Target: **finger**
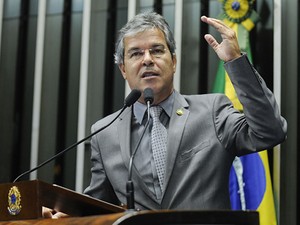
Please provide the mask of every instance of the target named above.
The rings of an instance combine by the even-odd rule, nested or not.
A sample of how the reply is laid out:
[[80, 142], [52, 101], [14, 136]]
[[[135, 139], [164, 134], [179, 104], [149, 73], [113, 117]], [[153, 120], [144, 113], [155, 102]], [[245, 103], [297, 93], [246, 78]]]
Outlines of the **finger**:
[[58, 212], [52, 216], [53, 219], [64, 218], [64, 217], [68, 217], [68, 215], [64, 213], [60, 212]]
[[202, 15], [201, 20], [209, 25], [213, 26], [218, 32], [223, 33], [225, 29], [229, 29], [228, 28], [222, 21], [217, 19], [204, 16], [203, 17]]
[[201, 16], [201, 21], [207, 23], [207, 17], [205, 16]]
[[204, 37], [208, 44], [214, 49], [216, 49], [219, 45], [219, 44], [213, 36], [209, 34], [206, 34]]
[[52, 215], [53, 210], [46, 207], [42, 207], [42, 214], [44, 218], [52, 218], [53, 214]]

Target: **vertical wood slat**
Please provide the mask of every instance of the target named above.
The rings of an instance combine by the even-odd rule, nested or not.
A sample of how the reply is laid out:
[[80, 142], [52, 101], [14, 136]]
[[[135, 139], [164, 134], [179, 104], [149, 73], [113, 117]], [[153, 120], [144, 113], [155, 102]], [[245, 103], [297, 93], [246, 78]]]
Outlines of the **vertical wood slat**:
[[174, 36], [176, 43], [176, 54], [177, 60], [176, 71], [174, 77], [174, 88], [178, 91], [180, 92], [180, 88], [181, 70], [181, 62], [182, 42], [182, 30], [183, 10], [183, 0], [176, 0], [175, 3], [175, 21]]
[[[83, 3], [83, 15], [82, 30], [81, 51], [80, 74], [79, 98], [78, 115], [78, 124], [77, 139], [78, 141], [82, 139], [86, 136], [86, 113], [87, 103], [88, 81], [88, 75], [89, 53], [90, 31], [91, 9], [91, 0], [84, 0]], [[85, 146], [82, 144], [77, 146], [76, 167], [76, 179], [75, 188], [77, 192], [82, 192], [83, 188], [84, 170], [84, 154]]]
[[[39, 139], [41, 108], [42, 83], [43, 62], [44, 50], [45, 23], [46, 17], [46, 10], [47, 0], [39, 0], [38, 5], [37, 31], [36, 45], [35, 60], [34, 83], [33, 104], [32, 123], [31, 146], [31, 150], [30, 167], [33, 168], [38, 165], [38, 157]], [[30, 179], [37, 179], [37, 171], [30, 173]]]
[[[273, 91], [280, 110], [281, 106], [281, 53], [282, 55], [281, 46], [281, 21], [282, 17], [281, 12], [281, 0], [274, 0], [274, 26], [273, 24], [274, 29], [273, 36], [274, 40], [273, 47], [274, 51], [273, 60]], [[274, 194], [275, 208], [278, 221], [280, 221], [280, 145], [275, 147], [273, 154], [273, 184]]]
[[[136, 14], [137, 10], [137, 1], [135, 0], [128, 0], [128, 8], [127, 21], [128, 21], [133, 18]], [[127, 81], [126, 83], [125, 81], [125, 96], [127, 96], [130, 92], [131, 91], [129, 86]]]
[[[1, 52], [2, 37], [2, 31], [3, 17], [4, 0], [0, 0], [0, 54]], [[1, 57], [1, 53], [0, 55]]]

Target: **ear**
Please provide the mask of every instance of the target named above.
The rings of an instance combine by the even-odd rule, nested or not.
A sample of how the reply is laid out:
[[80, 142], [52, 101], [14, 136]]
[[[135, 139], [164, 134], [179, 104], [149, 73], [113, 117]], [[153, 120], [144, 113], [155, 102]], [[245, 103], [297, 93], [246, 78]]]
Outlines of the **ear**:
[[173, 62], [173, 71], [175, 74], [176, 70], [177, 60], [176, 54], [173, 54], [173, 60], [172, 58]]
[[125, 65], [124, 64], [120, 64], [118, 65], [120, 72], [121, 70], [122, 75], [125, 80], [127, 79], [125, 69]]

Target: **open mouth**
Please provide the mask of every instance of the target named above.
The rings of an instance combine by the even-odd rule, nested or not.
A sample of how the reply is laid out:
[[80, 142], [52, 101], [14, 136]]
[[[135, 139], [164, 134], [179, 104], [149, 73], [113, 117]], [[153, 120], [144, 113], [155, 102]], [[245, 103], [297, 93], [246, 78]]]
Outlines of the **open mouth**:
[[153, 72], [146, 72], [142, 74], [142, 78], [153, 77], [154, 76], [158, 76], [158, 74]]

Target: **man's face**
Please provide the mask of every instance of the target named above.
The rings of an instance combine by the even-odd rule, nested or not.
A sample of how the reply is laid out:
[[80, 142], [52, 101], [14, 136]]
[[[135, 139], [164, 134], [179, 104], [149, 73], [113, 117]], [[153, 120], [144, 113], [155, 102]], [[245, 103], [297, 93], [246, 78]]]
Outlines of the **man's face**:
[[[131, 89], [138, 89], [142, 91], [146, 88], [152, 88], [154, 93], [154, 104], [157, 104], [167, 98], [173, 92], [173, 78], [176, 68], [176, 55], [172, 57], [167, 45], [163, 32], [158, 29], [150, 29], [132, 36], [124, 38], [124, 64], [119, 65], [119, 67], [123, 76], [128, 82]], [[143, 102], [143, 95], [139, 101]]]

